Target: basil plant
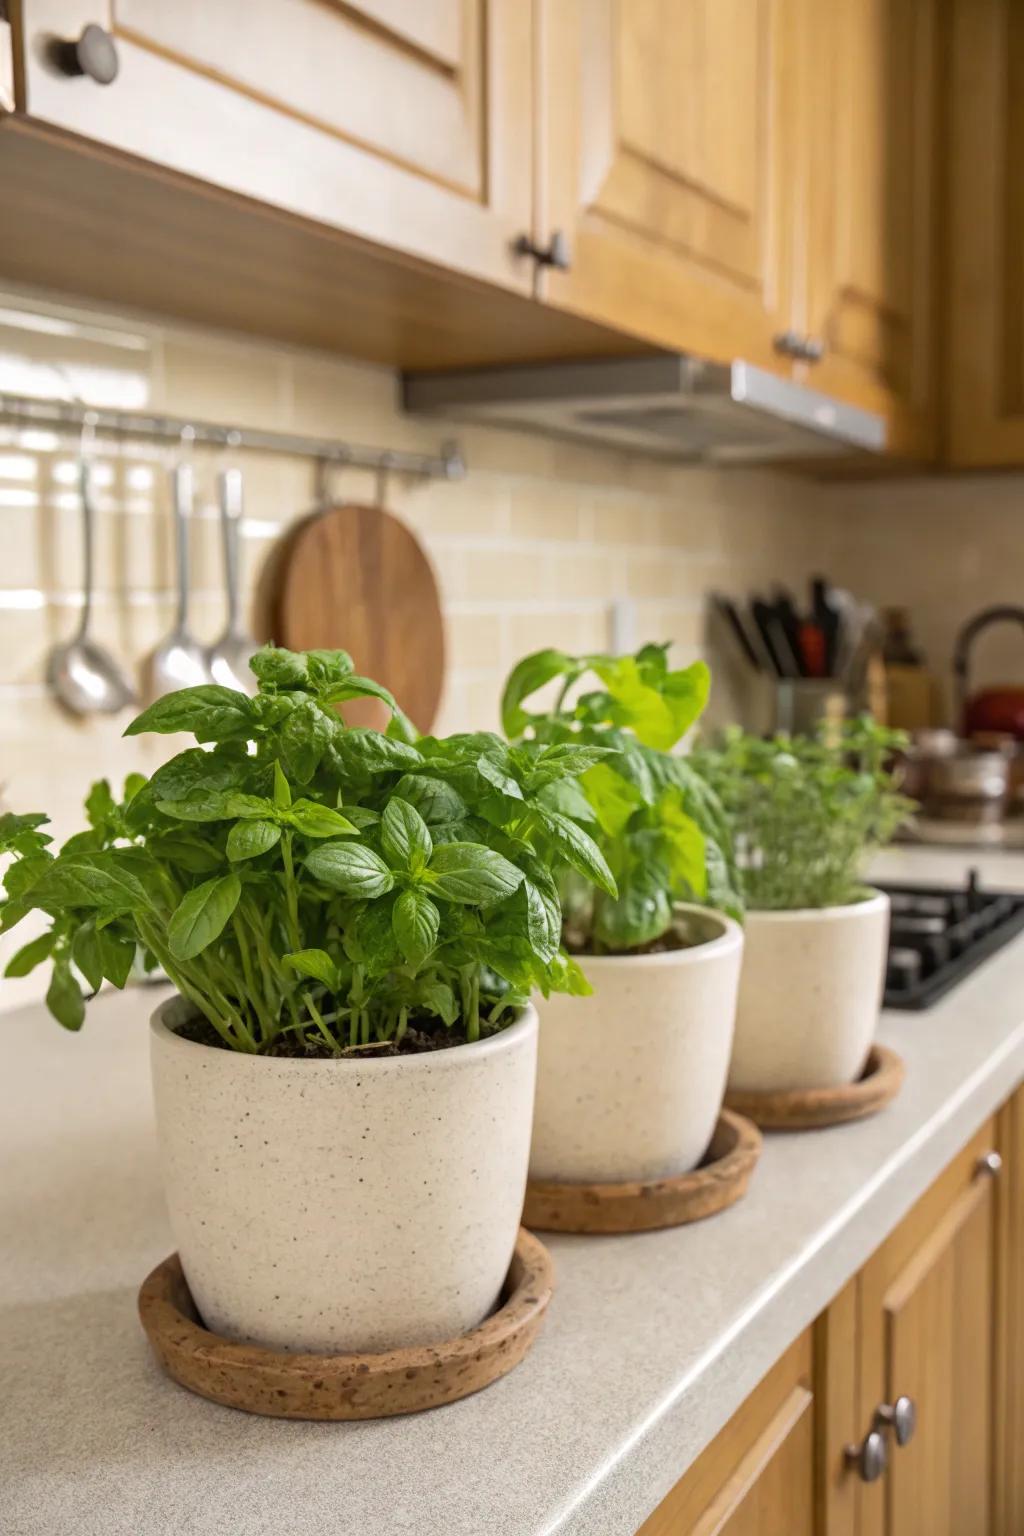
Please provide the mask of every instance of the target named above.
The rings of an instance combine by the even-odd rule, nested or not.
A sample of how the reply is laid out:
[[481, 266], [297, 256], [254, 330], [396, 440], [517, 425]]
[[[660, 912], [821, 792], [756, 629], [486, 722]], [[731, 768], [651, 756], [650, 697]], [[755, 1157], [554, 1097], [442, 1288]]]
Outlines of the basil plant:
[[[593, 838], [614, 881], [599, 880], [566, 854], [567, 839], [558, 848], [566, 940], [574, 951], [592, 953], [629, 951], [653, 944], [672, 930], [675, 904], [682, 901], [711, 905], [737, 915], [741, 912], [726, 822], [717, 796], [683, 756], [671, 751], [700, 716], [707, 700], [711, 678], [703, 661], [678, 670], [669, 669], [666, 644], [647, 644], [633, 656], [571, 655], [549, 648], [526, 657], [512, 671], [505, 686], [501, 710], [504, 733], [540, 763], [552, 749], [605, 750], [608, 755], [586, 767], [579, 776], [550, 782], [538, 791], [542, 804], [574, 827], [576, 836]], [[552, 690], [549, 708], [529, 710], [524, 704], [543, 687]], [[599, 686], [579, 692], [578, 684], [591, 676]]]
[[[50, 927], [15, 954], [6, 974], [24, 975], [40, 962], [50, 961], [49, 1010], [70, 1030], [83, 1023], [85, 998], [105, 981], [124, 987], [140, 945], [232, 1050], [276, 1053], [341, 1052], [379, 1042], [400, 1042], [409, 1028], [473, 1041], [510, 1023], [533, 989], [589, 992], [583, 973], [561, 948], [562, 917], [553, 865], [564, 860], [612, 899], [616, 882], [593, 838], [555, 802], [606, 755], [601, 745], [565, 740], [520, 750], [489, 733], [418, 738], [386, 689], [356, 674], [346, 652], [262, 650], [251, 661], [260, 686], [255, 698], [215, 685], [188, 688], [159, 699], [129, 726], [126, 734], [191, 732], [198, 744], [171, 758], [148, 779], [131, 774], [118, 798], [105, 780], [93, 785], [85, 804], [89, 826], [54, 853], [41, 814], [0, 817], [0, 850], [13, 855], [5, 873], [0, 929], [9, 929], [34, 909], [47, 915]], [[360, 695], [379, 697], [393, 712], [387, 733], [345, 726], [335, 706]]]

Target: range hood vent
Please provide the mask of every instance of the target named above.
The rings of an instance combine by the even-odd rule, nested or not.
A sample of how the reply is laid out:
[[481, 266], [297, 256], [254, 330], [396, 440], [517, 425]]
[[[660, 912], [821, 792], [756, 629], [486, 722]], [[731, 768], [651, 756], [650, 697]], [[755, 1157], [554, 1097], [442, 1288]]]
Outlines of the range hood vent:
[[680, 355], [659, 356], [404, 375], [403, 402], [410, 412], [450, 416], [580, 440], [683, 463], [752, 464], [883, 451], [886, 445], [885, 419], [878, 415], [846, 404], [741, 361], [722, 365]]

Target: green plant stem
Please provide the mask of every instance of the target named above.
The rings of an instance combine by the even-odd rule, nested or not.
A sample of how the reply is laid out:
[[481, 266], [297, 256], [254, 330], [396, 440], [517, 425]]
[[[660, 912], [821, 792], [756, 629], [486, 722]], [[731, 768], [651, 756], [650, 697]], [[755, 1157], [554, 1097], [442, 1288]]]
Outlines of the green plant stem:
[[295, 878], [292, 851], [292, 833], [286, 830], [282, 834], [281, 842], [282, 850], [282, 858], [285, 874], [285, 885], [289, 927], [289, 939], [293, 950], [301, 949], [301, 942], [298, 912], [298, 896]]

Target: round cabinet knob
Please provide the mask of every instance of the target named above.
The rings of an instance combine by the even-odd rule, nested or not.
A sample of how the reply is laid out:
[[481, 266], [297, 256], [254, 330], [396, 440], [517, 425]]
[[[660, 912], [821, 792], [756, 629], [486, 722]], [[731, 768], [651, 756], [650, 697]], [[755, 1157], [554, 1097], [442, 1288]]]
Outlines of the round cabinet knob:
[[866, 1483], [872, 1483], [882, 1476], [887, 1467], [888, 1453], [886, 1439], [880, 1431], [873, 1429], [865, 1437], [861, 1444], [847, 1446], [844, 1453], [847, 1466], [857, 1471], [860, 1478]]
[[792, 358], [800, 358], [802, 354], [802, 338], [795, 330], [787, 330], [775, 335], [773, 339], [773, 347], [780, 355]]
[[892, 1429], [898, 1446], [903, 1447], [912, 1439], [916, 1428], [916, 1405], [911, 1397], [904, 1395], [899, 1395], [892, 1404], [882, 1404], [876, 1411], [876, 1424]]
[[69, 77], [88, 76], [98, 84], [107, 85], [113, 82], [118, 73], [119, 61], [115, 42], [106, 30], [97, 24], [87, 24], [77, 40], [54, 39], [49, 50], [52, 61], [61, 72]]
[[803, 360], [807, 362], [819, 362], [824, 356], [826, 348], [825, 343], [821, 338], [808, 336], [802, 339], [799, 356]]
[[975, 1169], [977, 1175], [995, 1178], [1001, 1173], [1003, 1166], [1003, 1159], [997, 1150], [990, 1150], [978, 1159]]
[[554, 230], [547, 246], [540, 246], [527, 234], [520, 235], [515, 242], [514, 249], [518, 254], [531, 256], [540, 266], [549, 266], [566, 272], [570, 267], [570, 250], [567, 237], [563, 230]]

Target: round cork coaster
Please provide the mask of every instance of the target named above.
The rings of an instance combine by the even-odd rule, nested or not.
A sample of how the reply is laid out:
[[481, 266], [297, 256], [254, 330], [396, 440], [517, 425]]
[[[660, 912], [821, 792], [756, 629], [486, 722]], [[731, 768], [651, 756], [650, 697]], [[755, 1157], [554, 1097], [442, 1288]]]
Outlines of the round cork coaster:
[[748, 1117], [764, 1130], [793, 1130], [822, 1128], [851, 1121], [876, 1113], [896, 1097], [904, 1080], [905, 1066], [901, 1057], [888, 1047], [876, 1044], [871, 1048], [862, 1075], [854, 1083], [824, 1089], [758, 1092], [729, 1090], [725, 1102], [733, 1109]]
[[283, 1352], [228, 1340], [210, 1332], [201, 1324], [176, 1253], [155, 1268], [140, 1288], [139, 1316], [157, 1359], [172, 1378], [190, 1391], [227, 1406], [272, 1417], [335, 1421], [361, 1420], [421, 1411], [471, 1395], [504, 1376], [523, 1359], [534, 1342], [554, 1290], [552, 1257], [538, 1239], [521, 1227], [499, 1308], [471, 1332], [441, 1344], [376, 1353], [327, 1355]]
[[560, 1183], [530, 1179], [527, 1188], [523, 1219], [533, 1229], [580, 1234], [634, 1233], [680, 1225], [703, 1219], [731, 1205], [744, 1195], [763, 1143], [757, 1127], [741, 1115], [723, 1109], [703, 1162], [693, 1171], [663, 1179], [617, 1183]]

